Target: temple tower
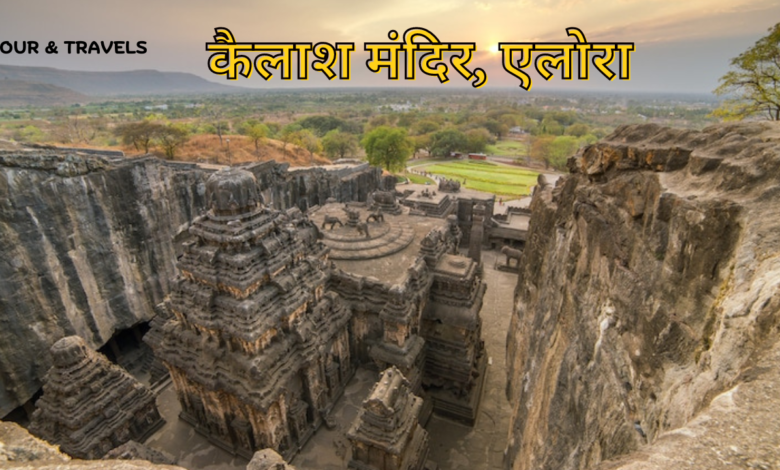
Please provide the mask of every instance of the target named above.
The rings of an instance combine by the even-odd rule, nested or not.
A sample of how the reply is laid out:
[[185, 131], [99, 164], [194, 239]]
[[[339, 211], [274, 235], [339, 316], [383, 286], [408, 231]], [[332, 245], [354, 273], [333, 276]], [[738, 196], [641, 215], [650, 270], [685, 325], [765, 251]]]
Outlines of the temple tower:
[[162, 326], [163, 334], [155, 352], [169, 370], [182, 408], [181, 417], [220, 446], [248, 458], [258, 449], [271, 448], [289, 459], [307, 441], [342, 392], [355, 369], [348, 328], [350, 314], [338, 295], [325, 289], [329, 274], [327, 263], [328, 249], [317, 240], [317, 228], [295, 207], [285, 212], [264, 208], [258, 195], [255, 177], [247, 171], [232, 168], [214, 173], [206, 183], [208, 212], [194, 220], [190, 229], [193, 239], [184, 243], [184, 253], [178, 262], [179, 274], [166, 304], [173, 317]]
[[349, 464], [349, 469], [364, 470], [420, 470], [425, 467], [429, 446], [428, 434], [419, 424], [418, 420], [424, 401], [412, 393], [409, 383], [397, 368], [392, 367], [384, 371], [378, 382], [374, 386], [347, 435], [352, 445], [352, 458]]
[[141, 442], [163, 424], [152, 391], [136, 380], [120, 367], [110, 363], [104, 356], [91, 350], [79, 336], [69, 336], [58, 341], [50, 348], [53, 363], [44, 380], [43, 395], [38, 401], [30, 425], [30, 432], [52, 443], [59, 445], [63, 451], [75, 458], [86, 459], [98, 459], [114, 448], [132, 440]]

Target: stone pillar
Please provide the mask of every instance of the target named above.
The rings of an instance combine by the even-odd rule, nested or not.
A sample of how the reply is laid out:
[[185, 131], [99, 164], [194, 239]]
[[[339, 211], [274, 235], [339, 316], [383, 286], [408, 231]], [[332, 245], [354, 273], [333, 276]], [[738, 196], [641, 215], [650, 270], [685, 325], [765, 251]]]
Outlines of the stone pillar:
[[473, 259], [476, 263], [481, 263], [481, 252], [483, 235], [484, 229], [483, 225], [484, 223], [485, 207], [482, 203], [478, 203], [473, 209], [472, 216], [472, 222], [471, 233], [469, 239], [469, 257]]

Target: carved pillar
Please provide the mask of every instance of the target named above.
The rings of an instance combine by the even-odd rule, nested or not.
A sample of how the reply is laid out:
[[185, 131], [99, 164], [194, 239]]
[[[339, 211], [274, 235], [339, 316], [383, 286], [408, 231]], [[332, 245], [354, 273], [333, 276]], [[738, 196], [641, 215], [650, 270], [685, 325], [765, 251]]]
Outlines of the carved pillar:
[[469, 257], [473, 259], [477, 263], [481, 262], [481, 257], [482, 241], [484, 229], [484, 221], [485, 207], [481, 202], [473, 208], [471, 234], [469, 241]]

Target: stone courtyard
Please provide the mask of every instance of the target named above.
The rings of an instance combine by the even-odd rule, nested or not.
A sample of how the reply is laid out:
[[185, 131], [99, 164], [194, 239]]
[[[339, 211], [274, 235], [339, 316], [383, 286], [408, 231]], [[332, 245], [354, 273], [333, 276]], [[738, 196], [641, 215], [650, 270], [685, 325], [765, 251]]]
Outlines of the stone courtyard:
[[[343, 297], [354, 315], [347, 335], [351, 336], [351, 356], [361, 364], [352, 380], [342, 386], [322, 423], [314, 423], [314, 429], [291, 456], [290, 463], [301, 469], [345, 469], [357, 455], [346, 433], [354, 424], [383, 366], [397, 365], [409, 379], [410, 393], [423, 394], [415, 413], [430, 432], [424, 434], [424, 455], [402, 454], [404, 459], [430, 458], [432, 468], [500, 468], [506, 437], [498, 432], [510, 412], [504, 396], [503, 333], [508, 326], [509, 304], [502, 295], [516, 280], [516, 275], [494, 269], [500, 263], [495, 252], [485, 252], [478, 264], [467, 257], [482, 245], [482, 218], [470, 247], [460, 248], [463, 236], [456, 216], [435, 217], [402, 207], [391, 193], [376, 192], [367, 203], [328, 203], [310, 210], [308, 215], [332, 261], [334, 270], [328, 285]], [[193, 428], [179, 420], [180, 414], [192, 422], [192, 411], [185, 413], [176, 397], [190, 389], [183, 369], [177, 373], [180, 391], [169, 385], [159, 395], [160, 409], [167, 424], [146, 442], [149, 447], [167, 451], [187, 468], [242, 468], [247, 462], [247, 455], [211, 433], [199, 424]], [[247, 176], [237, 173], [212, 184], [213, 218], [227, 230], [203, 221], [198, 232], [212, 239], [209, 257], [228, 249], [216, 248], [234, 238], [230, 231], [262, 216], [254, 207], [256, 199]], [[449, 371], [442, 374], [458, 374], [459, 363], [468, 366], [466, 375], [446, 387], [440, 378], [425, 375], [422, 366]], [[157, 321], [153, 327], [150, 343], [155, 350], [162, 351], [170, 328]], [[184, 254], [182, 269], [196, 278], [202, 258]], [[414, 348], [423, 342], [418, 333], [438, 335], [429, 339], [431, 348], [444, 347], [453, 352], [439, 353]], [[453, 345], [465, 356], [446, 366], [438, 361], [455, 361]], [[465, 316], [450, 326], [452, 311]], [[171, 303], [161, 311], [185, 312]], [[245, 296], [236, 283], [229, 295]], [[161, 355], [176, 358], [182, 346]], [[186, 298], [177, 293], [171, 298], [178, 305]], [[185, 250], [205, 250], [189, 242]], [[278, 257], [287, 249], [277, 250], [266, 255]], [[485, 281], [499, 290], [485, 290]], [[472, 382], [463, 392], [451, 393]], [[444, 301], [448, 306], [444, 309], [435, 306]], [[453, 193], [446, 196], [452, 205]], [[358, 281], [358, 291], [350, 285]]]
[[[430, 459], [438, 463], [440, 469], [463, 470], [503, 469], [504, 449], [506, 445], [506, 431], [511, 411], [504, 392], [506, 386], [505, 337], [510, 319], [506, 312], [511, 310], [511, 298], [501, 294], [514, 289], [517, 279], [515, 274], [493, 269], [495, 262], [503, 262], [503, 255], [493, 251], [483, 253], [485, 267], [485, 279], [489, 286], [482, 311], [485, 346], [489, 359], [488, 371], [479, 416], [473, 428], [433, 415], [426, 427], [430, 436]], [[248, 460], [233, 455], [211, 444], [188, 424], [177, 419], [180, 408], [172, 387], [168, 386], [158, 395], [158, 406], [167, 423], [145, 443], [150, 447], [165, 451], [177, 458], [178, 464], [191, 470], [245, 470]], [[337, 422], [335, 429], [321, 428], [290, 463], [300, 470], [343, 470], [350, 457], [349, 446], [344, 434], [354, 419], [377, 378], [377, 371], [360, 368], [345, 389], [343, 396], [334, 407], [333, 415]]]

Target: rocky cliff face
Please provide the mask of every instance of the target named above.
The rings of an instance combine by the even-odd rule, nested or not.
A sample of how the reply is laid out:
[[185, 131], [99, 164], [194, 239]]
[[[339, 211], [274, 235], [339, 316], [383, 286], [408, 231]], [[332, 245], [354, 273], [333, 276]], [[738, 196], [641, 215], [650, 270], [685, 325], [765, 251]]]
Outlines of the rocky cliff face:
[[[79, 335], [94, 349], [104, 345], [115, 332], [151, 318], [154, 314], [153, 307], [163, 300], [176, 273], [175, 263], [181, 240], [188, 237], [189, 224], [205, 207], [205, 182], [209, 172], [191, 164], [164, 162], [154, 158], [127, 159], [115, 153], [102, 155], [73, 149], [21, 149], [0, 152], [0, 418], [26, 401], [41, 387], [41, 379], [51, 365], [48, 348], [63, 336]], [[381, 171], [366, 165], [289, 170], [287, 165], [266, 162], [247, 167], [257, 176], [259, 189], [267, 204], [281, 210], [297, 205], [305, 210], [332, 197], [339, 201], [361, 200], [378, 187]]]
[[51, 365], [48, 348], [62, 336], [79, 335], [93, 348], [101, 347], [116, 331], [152, 318], [154, 305], [162, 301], [175, 271], [174, 237], [185, 231], [189, 222], [204, 205], [204, 172], [187, 165], [167, 165], [156, 159], [125, 159], [37, 150], [0, 154], [0, 325], [0, 416], [5, 414], [31, 397], [41, 386], [40, 380]]
[[69, 470], [73, 469], [84, 470], [185, 470], [181, 467], [170, 465], [159, 465], [143, 460], [82, 460], [72, 459], [60, 451], [58, 447], [50, 444], [31, 435], [23, 428], [14, 423], [0, 422], [0, 468], [6, 469], [43, 470]]
[[[716, 449], [728, 431], [750, 442], [746, 436], [780, 433], [779, 420], [743, 419], [724, 419], [724, 403], [742, 396], [764, 397], [768, 409], [780, 404], [778, 393], [762, 395], [756, 384], [780, 386], [770, 364], [780, 368], [776, 345], [780, 308], [780, 126], [764, 123], [713, 126], [700, 132], [673, 130], [652, 125], [621, 127], [601, 142], [586, 148], [568, 162], [572, 173], [552, 187], [539, 188], [534, 195], [529, 235], [516, 291], [516, 305], [507, 341], [508, 395], [514, 407], [507, 456], [508, 469], [585, 469], [623, 455], [621, 464], [602, 463], [603, 468], [704, 468], [705, 464], [684, 466], [695, 459], [681, 449], [709, 449], [713, 463], [730, 451], [724, 441], [724, 455]], [[750, 417], [744, 400], [732, 408]], [[631, 466], [655, 454], [654, 465]], [[743, 462], [773, 461], [744, 455]], [[720, 417], [704, 426], [701, 422], [713, 416]]]

